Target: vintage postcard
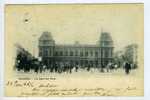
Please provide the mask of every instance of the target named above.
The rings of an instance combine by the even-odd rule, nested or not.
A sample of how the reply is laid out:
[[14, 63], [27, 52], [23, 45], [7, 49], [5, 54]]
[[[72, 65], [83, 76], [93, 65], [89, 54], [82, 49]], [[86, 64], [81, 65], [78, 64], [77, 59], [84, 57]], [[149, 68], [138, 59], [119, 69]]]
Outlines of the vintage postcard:
[[68, 97], [91, 96], [144, 96], [144, 49], [143, 51], [144, 43], [144, 5], [140, 3], [131, 4], [9, 4], [5, 5], [5, 67], [5, 81], [4, 92], [5, 96], [12, 97]]

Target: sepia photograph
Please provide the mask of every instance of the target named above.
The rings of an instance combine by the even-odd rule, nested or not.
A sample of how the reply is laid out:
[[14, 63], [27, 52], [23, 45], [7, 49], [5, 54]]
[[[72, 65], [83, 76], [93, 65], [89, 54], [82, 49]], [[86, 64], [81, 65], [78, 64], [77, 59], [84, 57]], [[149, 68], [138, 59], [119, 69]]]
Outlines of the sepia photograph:
[[72, 97], [95, 96], [144, 96], [144, 7], [143, 3], [132, 3], [104, 4], [101, 3], [97, 4], [9, 4], [5, 5], [4, 13], [5, 17], [5, 48], [4, 89], [5, 96], [10, 97]]

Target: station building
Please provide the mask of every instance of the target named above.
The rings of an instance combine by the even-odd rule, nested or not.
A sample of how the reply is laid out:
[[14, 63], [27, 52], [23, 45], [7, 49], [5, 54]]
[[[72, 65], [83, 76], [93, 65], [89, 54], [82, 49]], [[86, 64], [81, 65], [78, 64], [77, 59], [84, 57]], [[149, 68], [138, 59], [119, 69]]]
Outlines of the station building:
[[75, 42], [75, 44], [69, 45], [63, 44], [65, 45], [60, 44], [56, 44], [54, 39], [53, 38], [51, 33], [46, 31], [47, 32], [43, 32], [39, 39], [39, 45], [38, 43], [39, 51], [39, 55], [42, 59], [42, 61], [46, 66], [51, 67], [49, 66], [54, 66], [55, 63], [69, 63], [75, 65], [83, 66], [87, 66], [89, 65], [95, 67], [106, 66], [108, 63], [113, 61], [113, 49], [114, 49], [112, 37], [111, 37], [110, 33], [106, 32], [101, 32], [99, 40], [98, 40], [99, 42], [94, 45], [84, 44], [85, 45], [78, 43], [80, 42]]

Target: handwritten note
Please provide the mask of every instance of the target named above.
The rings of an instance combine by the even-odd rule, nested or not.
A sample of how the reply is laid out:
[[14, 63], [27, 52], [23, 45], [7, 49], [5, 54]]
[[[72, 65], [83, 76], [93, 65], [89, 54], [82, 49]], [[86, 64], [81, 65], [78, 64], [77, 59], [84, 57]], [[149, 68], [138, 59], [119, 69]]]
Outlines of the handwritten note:
[[90, 88], [75, 88], [61, 87], [59, 83], [58, 85], [55, 78], [38, 78], [34, 80], [34, 81], [30, 79], [20, 79], [13, 81], [8, 81], [6, 82], [6, 86], [10, 88], [14, 88], [23, 90], [19, 92], [17, 96], [25, 97], [38, 96], [44, 97], [53, 96], [111, 96], [116, 95], [113, 93], [119, 92], [132, 91], [136, 90], [136, 87], [129, 87], [122, 89], [118, 88], [112, 89], [108, 89], [100, 87]]

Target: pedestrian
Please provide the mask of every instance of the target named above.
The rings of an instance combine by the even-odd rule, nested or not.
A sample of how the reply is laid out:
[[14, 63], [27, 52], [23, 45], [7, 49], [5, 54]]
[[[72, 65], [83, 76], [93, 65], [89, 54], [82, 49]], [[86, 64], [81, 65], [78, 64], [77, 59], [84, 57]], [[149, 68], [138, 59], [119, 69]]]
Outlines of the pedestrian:
[[79, 68], [78, 64], [75, 64], [75, 71], [78, 72], [78, 68]]
[[102, 63], [101, 68], [101, 72], [104, 72], [104, 69], [105, 67]]
[[106, 67], [107, 72], [109, 72], [109, 71], [111, 67], [111, 62], [109, 62]]
[[125, 73], [128, 74], [129, 74], [131, 69], [131, 65], [127, 62], [125, 64]]
[[90, 71], [90, 64], [88, 64], [87, 69], [87, 71]]

